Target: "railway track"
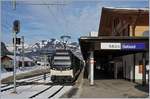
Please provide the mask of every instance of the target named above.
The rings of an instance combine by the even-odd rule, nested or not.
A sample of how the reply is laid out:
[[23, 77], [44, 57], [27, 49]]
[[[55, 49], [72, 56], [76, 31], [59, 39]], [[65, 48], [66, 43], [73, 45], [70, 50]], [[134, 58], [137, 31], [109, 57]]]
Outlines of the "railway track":
[[21, 99], [19, 98], [26, 99], [44, 99], [53, 98], [57, 98], [61, 97], [61, 96], [72, 88], [72, 86], [68, 86], [56, 85], [26, 85], [22, 86], [21, 85], [18, 89], [17, 87], [17, 93], [14, 97], [14, 94], [9, 94], [14, 90], [12, 89], [1, 93], [1, 97], [4, 99], [12, 99], [13, 96], [13, 99]]
[[[54, 98], [58, 98], [64, 94], [64, 93], [72, 88], [72, 86], [67, 87], [69, 86], [60, 85], [56, 84], [58, 85], [52, 84], [52, 85], [43, 84], [39, 83], [41, 84], [27, 84], [17, 85], [16, 88], [17, 86], [17, 90], [18, 94], [14, 97], [17, 99], [18, 97], [18, 99], [22, 97], [25, 97], [27, 99], [43, 99]], [[8, 84], [3, 84], [1, 87], [2, 96], [3, 98], [8, 97], [6, 98], [10, 97], [9, 99], [13, 98], [11, 97], [13, 96], [14, 98], [13, 94], [9, 94], [13, 91], [14, 86], [11, 84], [12, 85]], [[43, 81], [44, 80], [40, 80], [43, 79], [43, 75], [41, 75], [39, 76], [34, 77], [18, 80], [16, 81], [19, 82], [32, 82], [41, 81], [39, 80]], [[50, 77], [48, 76], [50, 75], [46, 75], [46, 78]]]
[[[34, 77], [18, 80], [16, 82], [22, 83], [20, 82], [33, 82], [38, 81], [43, 79], [43, 75], [38, 76]], [[5, 84], [1, 86], [1, 92], [9, 90], [15, 87], [13, 86], [15, 85], [9, 84]], [[50, 77], [48, 76], [50, 75], [46, 75], [46, 78]], [[16, 85], [16, 87], [19, 87], [19, 85]]]
[[[51, 86], [42, 90], [39, 92], [38, 92], [35, 94], [29, 97], [31, 99], [39, 99], [44, 98], [45, 99], [52, 98], [62, 90], [65, 86], [60, 86], [56, 85], [58, 86]], [[50, 96], [49, 97], [49, 95], [50, 95]]]
[[2, 83], [1, 88], [8, 86], [10, 84], [3, 84]]
[[63, 85], [62, 87], [58, 89], [58, 90], [48, 97], [48, 98], [52, 98], [53, 97], [65, 87]]
[[37, 96], [42, 93], [43, 93], [52, 87], [53, 86], [51, 86], [47, 88], [31, 96], [28, 98], [33, 98]]
[[[44, 79], [43, 75], [39, 75], [41, 76], [37, 76], [29, 78], [18, 80], [16, 81], [19, 82], [31, 82], [38, 81]], [[46, 78], [50, 77], [47, 73], [46, 75]]]
[[[9, 85], [7, 86], [6, 86], [2, 88], [1, 87], [1, 92], [6, 91], [15, 87], [13, 85]], [[15, 86], [18, 87], [18, 86], [19, 85]]]

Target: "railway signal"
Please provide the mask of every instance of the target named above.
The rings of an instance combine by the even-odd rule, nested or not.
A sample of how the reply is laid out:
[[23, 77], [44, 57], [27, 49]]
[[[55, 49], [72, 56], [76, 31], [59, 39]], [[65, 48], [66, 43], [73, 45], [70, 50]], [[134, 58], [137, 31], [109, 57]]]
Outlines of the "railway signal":
[[13, 23], [13, 30], [17, 35], [20, 31], [20, 21], [19, 20], [15, 20]]
[[14, 53], [14, 68], [13, 72], [14, 84], [14, 89], [13, 93], [17, 93], [16, 88], [16, 42], [19, 43], [18, 40], [19, 42], [19, 38], [17, 41], [17, 35], [20, 31], [20, 21], [19, 20], [15, 20], [13, 23], [13, 39]]
[[[16, 44], [19, 45], [21, 44], [21, 38], [16, 38]], [[14, 43], [14, 37], [13, 39], [13, 45]]]

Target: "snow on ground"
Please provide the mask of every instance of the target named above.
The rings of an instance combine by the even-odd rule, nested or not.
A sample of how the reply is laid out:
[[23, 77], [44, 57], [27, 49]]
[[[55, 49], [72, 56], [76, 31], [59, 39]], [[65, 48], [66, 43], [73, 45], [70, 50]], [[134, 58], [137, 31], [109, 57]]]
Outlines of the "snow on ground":
[[[17, 68], [16, 70], [16, 74], [26, 73], [29, 72], [42, 69], [46, 68], [50, 68], [47, 66], [40, 66], [36, 65], [31, 67]], [[1, 72], [1, 79], [8, 78], [6, 77], [13, 76], [13, 72], [8, 72], [4, 71], [6, 72]]]
[[41, 94], [35, 97], [34, 99], [49, 99], [47, 98], [62, 87], [63, 86], [58, 85], [56, 86], [54, 86], [48, 90]]
[[[49, 95], [50, 96], [57, 91], [63, 86], [59, 85], [53, 85], [55, 86], [49, 85], [45, 85], [39, 84], [41, 85], [26, 85], [20, 86], [16, 88], [17, 92], [17, 94], [11, 93], [13, 92], [13, 88], [9, 90], [1, 92], [1, 99], [30, 99], [28, 98], [40, 92], [45, 89], [49, 88], [49, 89], [35, 97], [32, 98], [35, 99], [48, 99]], [[16, 75], [17, 74], [18, 74], [30, 72], [36, 70], [47, 68], [50, 68], [47, 66], [48, 67], [42, 66], [35, 66], [31, 67], [26, 67], [23, 69], [19, 69], [18, 67]], [[23, 81], [21, 80], [32, 81], [30, 80], [28, 79], [32, 79], [34, 80], [38, 78], [36, 77], [38, 77], [42, 78], [36, 82], [43, 83], [47, 83], [51, 82], [50, 76], [49, 74], [45, 75], [47, 76], [46, 80], [43, 79], [44, 76], [42, 75], [35, 77], [24, 79], [20, 80]], [[60, 97], [65, 93], [69, 91], [73, 86], [64, 86], [63, 89], [58, 92], [54, 97], [54, 98], [58, 98]], [[1, 77], [2, 79], [13, 75], [13, 72], [3, 72], [1, 75]], [[50, 88], [48, 87], [53, 86]], [[5, 86], [4, 88], [6, 88]]]
[[47, 83], [51, 82], [51, 78], [49, 72], [47, 75], [46, 73], [46, 77], [44, 81], [44, 75], [41, 75], [28, 78], [17, 80], [15, 81], [20, 82], [34, 82], [43, 83]]
[[74, 87], [72, 86], [64, 86], [66, 87], [61, 90], [63, 91], [61, 91], [52, 98], [58, 98], [62, 96], [64, 94], [69, 91]]
[[[56, 86], [48, 85], [23, 85], [25, 86], [21, 86], [17, 87], [17, 94], [12, 93], [13, 91], [13, 89], [6, 91], [2, 92], [1, 94], [1, 98], [4, 99], [30, 99], [28, 98], [40, 92], [45, 89], [49, 88], [49, 89], [44, 92], [40, 94], [35, 97], [32, 98], [35, 99], [48, 99], [48, 97], [54, 93], [62, 87], [61, 85], [54, 85]], [[69, 91], [72, 87], [73, 86], [64, 86], [62, 90], [55, 95], [54, 98], [58, 98], [64, 94], [65, 93]], [[51, 88], [48, 87], [52, 86]]]
[[43, 83], [51, 83], [51, 77], [50, 76], [48, 77], [44, 80], [45, 79], [42, 79], [36, 82]]
[[13, 91], [13, 89], [6, 91], [1, 93], [1, 98], [4, 99], [27, 99], [31, 96], [46, 88], [50, 87], [49, 86], [39, 85], [27, 85], [25, 86], [21, 86], [17, 87], [17, 94], [12, 93]]

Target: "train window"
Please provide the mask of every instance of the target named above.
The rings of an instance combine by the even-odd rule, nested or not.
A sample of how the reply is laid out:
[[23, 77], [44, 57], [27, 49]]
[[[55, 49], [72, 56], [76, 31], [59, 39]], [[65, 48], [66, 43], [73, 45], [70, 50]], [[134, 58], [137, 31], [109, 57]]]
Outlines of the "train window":
[[63, 57], [65, 56], [56, 56], [55, 55], [54, 60], [62, 60], [60, 59], [70, 60], [70, 57], [68, 56]]
[[71, 65], [71, 61], [56, 61], [55, 60], [54, 65], [62, 65], [60, 66], [65, 65]]

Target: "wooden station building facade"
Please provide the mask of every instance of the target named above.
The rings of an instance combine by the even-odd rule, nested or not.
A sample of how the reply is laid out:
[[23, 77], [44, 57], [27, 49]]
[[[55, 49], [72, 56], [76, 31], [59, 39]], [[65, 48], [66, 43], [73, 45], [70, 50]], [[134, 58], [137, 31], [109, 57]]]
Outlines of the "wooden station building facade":
[[85, 73], [84, 77], [89, 79], [90, 81], [90, 85], [94, 85], [94, 83], [95, 75], [99, 75], [94, 72], [98, 66], [100, 70], [101, 69], [112, 73], [114, 79], [120, 78], [120, 74], [122, 79], [127, 79], [134, 82], [141, 79], [143, 84], [146, 84], [147, 80], [146, 78], [147, 76], [147, 67], [149, 63], [149, 12], [148, 8], [137, 8], [139, 9], [131, 8], [102, 8], [102, 10], [99, 27], [98, 35], [96, 36], [83, 36], [79, 38], [81, 49], [84, 59], [86, 62], [85, 70], [84, 74]]

